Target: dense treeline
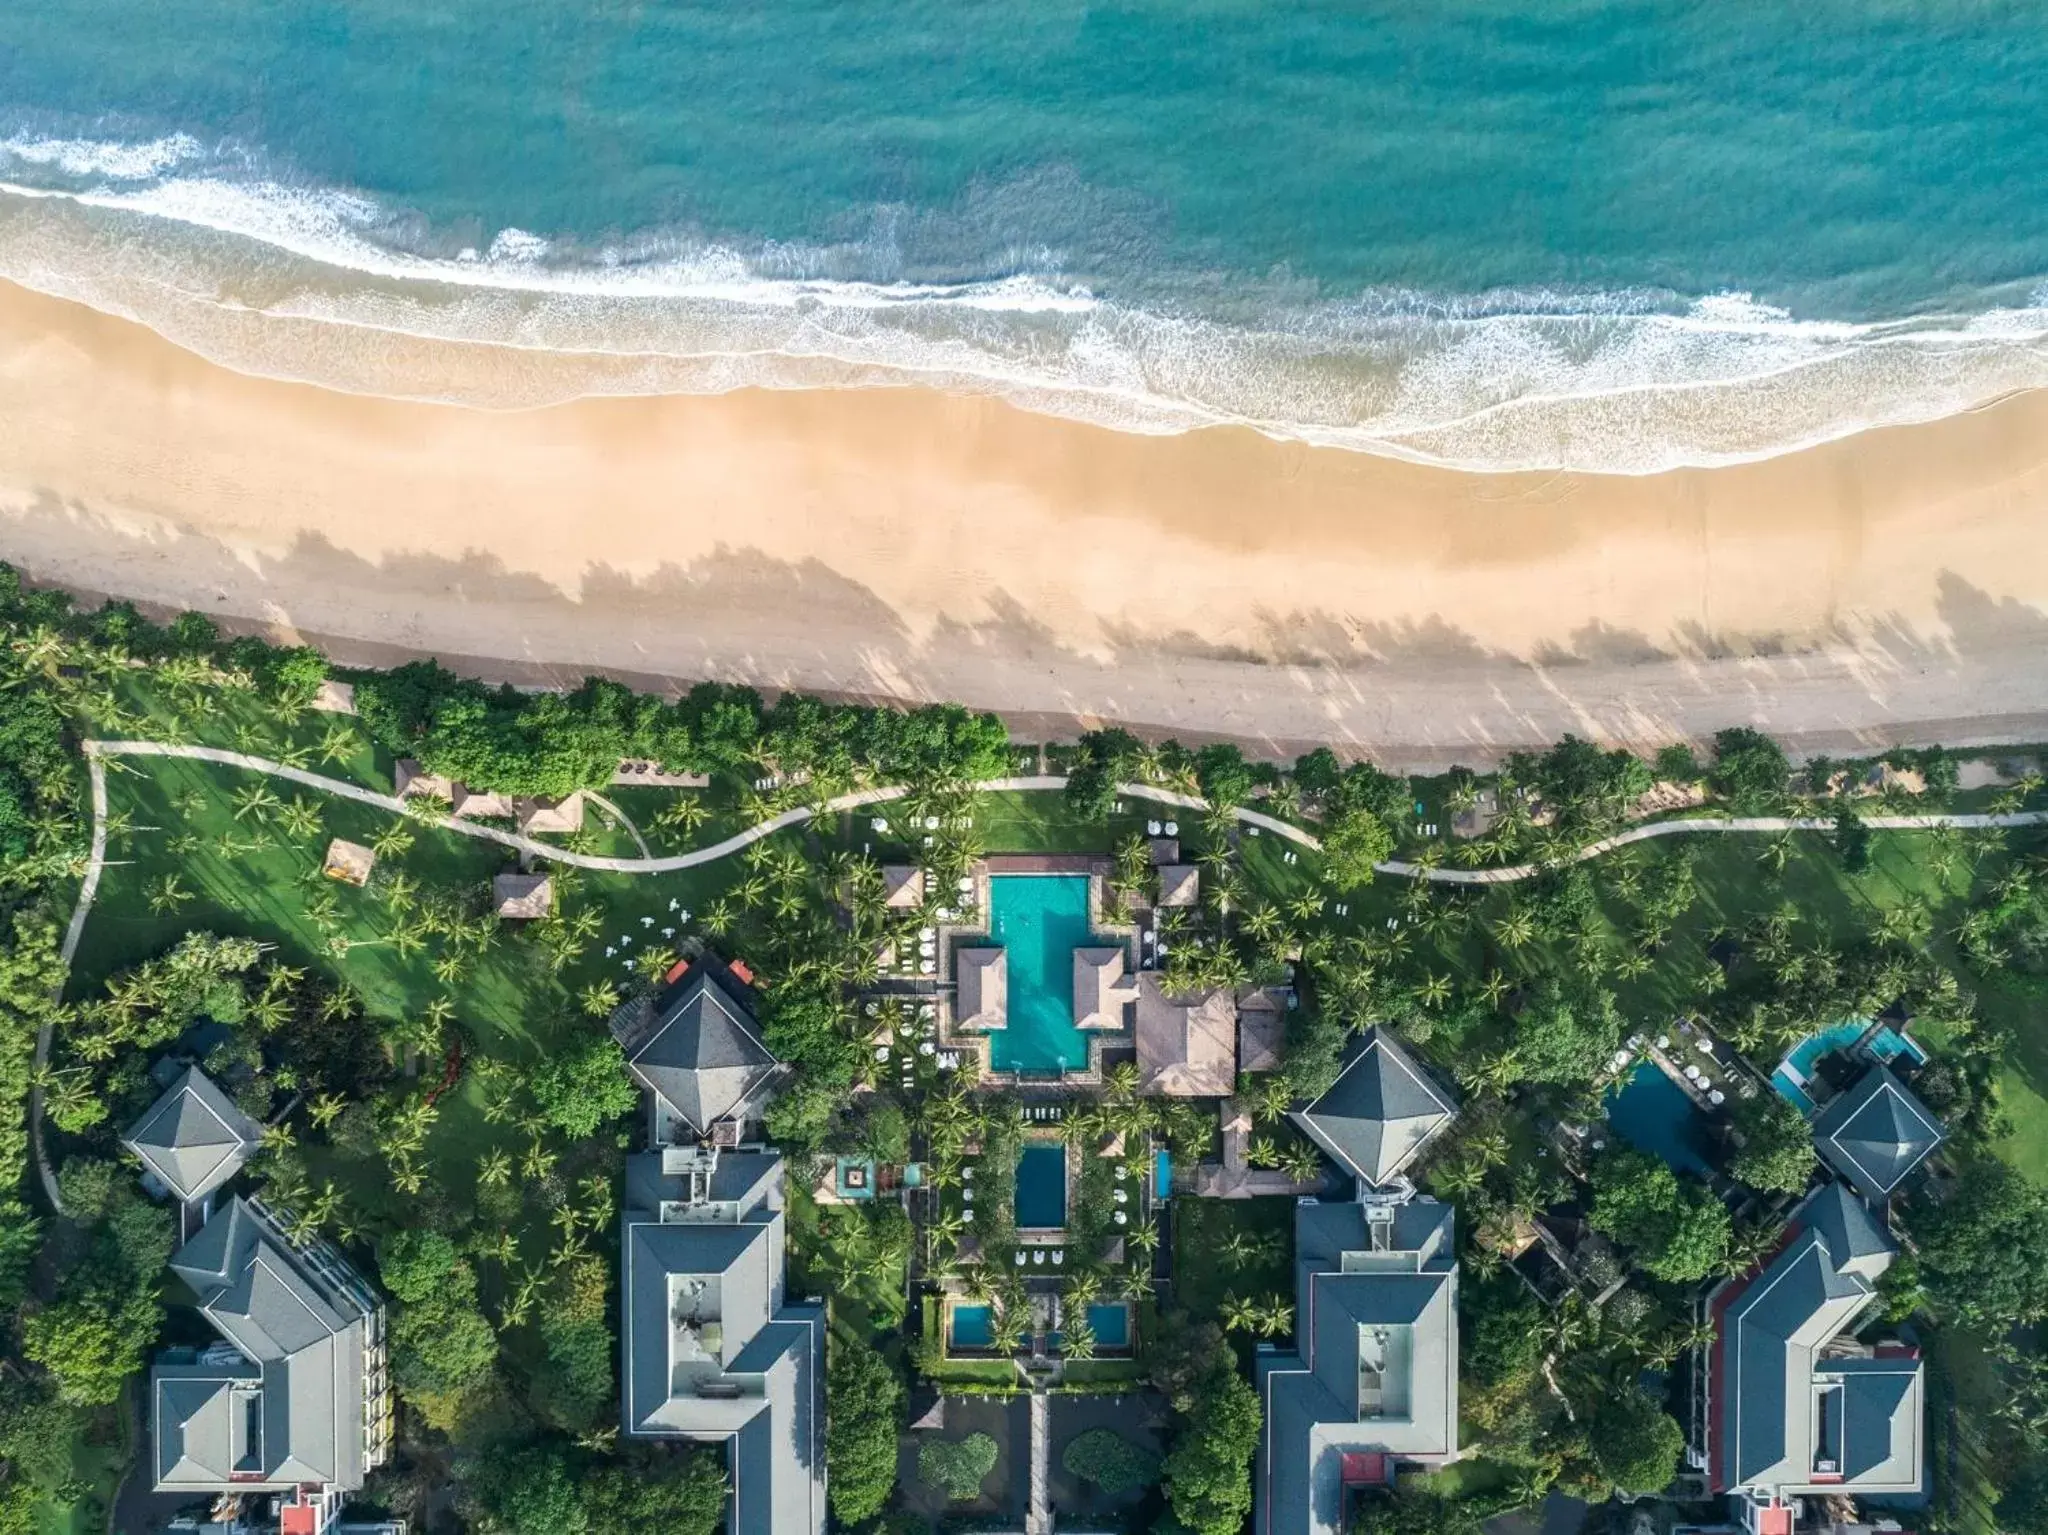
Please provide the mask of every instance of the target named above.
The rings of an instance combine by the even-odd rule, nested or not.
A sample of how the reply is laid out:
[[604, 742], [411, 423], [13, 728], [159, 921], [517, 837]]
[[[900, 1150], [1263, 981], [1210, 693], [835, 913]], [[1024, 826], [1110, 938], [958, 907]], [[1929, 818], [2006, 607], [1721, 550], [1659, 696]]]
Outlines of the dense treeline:
[[1008, 738], [998, 718], [946, 704], [907, 710], [830, 704], [799, 693], [783, 693], [771, 708], [751, 687], [702, 683], [672, 704], [595, 677], [571, 693], [526, 693], [508, 686], [493, 689], [424, 661], [356, 678], [359, 710], [378, 741], [396, 754], [414, 756], [429, 770], [481, 788], [522, 795], [559, 796], [608, 783], [621, 758], [651, 759], [675, 771], [804, 778], [826, 794], [863, 780], [925, 784], [974, 781], [1003, 775], [1010, 767]]

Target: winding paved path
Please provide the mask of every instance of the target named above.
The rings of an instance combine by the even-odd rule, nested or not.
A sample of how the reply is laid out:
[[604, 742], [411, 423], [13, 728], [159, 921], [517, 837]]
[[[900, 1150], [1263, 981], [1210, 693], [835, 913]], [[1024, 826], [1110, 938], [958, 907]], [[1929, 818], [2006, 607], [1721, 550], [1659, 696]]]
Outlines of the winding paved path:
[[[250, 754], [219, 748], [156, 741], [86, 741], [94, 817], [90, 857], [61, 951], [67, 970], [83, 934], [105, 864], [107, 807], [106, 760], [115, 757], [157, 757], [203, 761], [260, 773], [397, 814], [409, 814], [408, 806], [396, 796]], [[620, 820], [643, 854], [632, 858], [584, 854], [448, 814], [434, 823], [454, 833], [498, 843], [532, 857], [575, 867], [630, 874], [658, 874], [698, 867], [723, 859], [775, 833], [808, 822], [815, 813], [810, 807], [793, 808], [710, 846], [675, 855], [652, 857], [638, 829], [610, 801], [602, 801]], [[1819, 817], [1721, 817], [1695, 816], [1647, 824], [1589, 843], [1571, 856], [1578, 863], [1633, 844], [1676, 835], [1830, 830], [1833, 822]], [[2005, 813], [1868, 816], [1863, 824], [1877, 830], [2004, 828], [2048, 823], [2048, 810]], [[1534, 877], [1542, 867], [1533, 863], [1486, 869], [1448, 869], [1392, 859], [1375, 866], [1383, 875], [1465, 886], [1510, 884]], [[1312, 833], [1258, 811], [1236, 806], [1231, 813], [1240, 822], [1318, 852], [1322, 844]], [[53, 1209], [61, 1210], [56, 1182], [44, 1156], [41, 1088], [31, 1090], [30, 1121], [33, 1150], [43, 1188]], [[1209, 807], [1199, 796], [1141, 784], [1124, 784], [1120, 796], [1199, 812]], [[825, 802], [824, 813], [839, 813], [905, 798], [906, 787], [889, 786], [856, 791]], [[985, 781], [975, 787], [988, 791], [1057, 791], [1067, 786], [1065, 775], [1042, 774]], [[38, 1032], [35, 1060], [38, 1071], [49, 1062], [52, 1027], [46, 1022]]]

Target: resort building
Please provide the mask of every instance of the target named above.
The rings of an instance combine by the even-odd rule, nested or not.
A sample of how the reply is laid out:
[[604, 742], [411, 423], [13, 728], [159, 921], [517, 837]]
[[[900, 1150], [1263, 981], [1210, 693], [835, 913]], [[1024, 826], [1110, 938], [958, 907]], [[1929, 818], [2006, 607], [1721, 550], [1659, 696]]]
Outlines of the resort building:
[[145, 1186], [153, 1193], [167, 1193], [186, 1206], [202, 1201], [236, 1174], [260, 1145], [263, 1129], [233, 1103], [197, 1065], [186, 1068], [127, 1133], [121, 1142], [143, 1162]]
[[708, 1146], [667, 1148], [627, 1159], [622, 1268], [622, 1428], [631, 1438], [679, 1438], [725, 1446], [731, 1494], [728, 1529], [735, 1535], [821, 1535], [826, 1523], [824, 1375], [825, 1317], [822, 1305], [789, 1303], [785, 1295], [783, 1164], [779, 1153], [757, 1148], [726, 1150]]
[[1167, 996], [1157, 972], [1146, 971], [1138, 977], [1135, 1033], [1136, 1055], [1141, 1092], [1186, 1097], [1225, 1097], [1235, 1089], [1238, 1016], [1234, 992], [1223, 987], [1180, 997]]
[[1128, 1011], [1139, 995], [1139, 986], [1126, 972], [1127, 953], [1122, 945], [1103, 947], [1089, 947], [1073, 949], [1073, 1010], [1076, 1027], [1086, 1030], [1122, 1030], [1129, 1027]]
[[738, 1128], [782, 1069], [759, 1037], [750, 1007], [742, 999], [737, 979], [729, 983], [713, 960], [701, 959], [660, 988], [631, 999], [611, 1015], [610, 1028], [626, 1054], [629, 1071], [650, 1094], [651, 1140], [656, 1146], [711, 1137], [732, 1145], [741, 1139]]
[[458, 781], [452, 785], [451, 806], [453, 815], [468, 819], [511, 819], [515, 816], [514, 802], [511, 797], [494, 791], [477, 791]]
[[1824, 1160], [1868, 1199], [1887, 1199], [1945, 1138], [1945, 1128], [1926, 1106], [1883, 1064], [1873, 1064], [1851, 1089], [1831, 1100], [1814, 1121], [1815, 1148]]
[[174, 1494], [282, 1494], [276, 1514], [281, 1535], [319, 1535], [337, 1521], [344, 1501], [388, 1455], [392, 1423], [384, 1354], [384, 1316], [378, 1297], [325, 1242], [295, 1245], [260, 1203], [235, 1197], [170, 1259], [171, 1272], [191, 1289], [200, 1311], [224, 1341], [201, 1349], [169, 1350], [159, 1356], [152, 1371], [148, 1404], [154, 1490]]
[[1300, 1202], [1295, 1217], [1297, 1353], [1261, 1353], [1256, 1369], [1265, 1417], [1255, 1465], [1255, 1535], [1338, 1535], [1349, 1526], [1347, 1502], [1356, 1490], [1391, 1488], [1399, 1466], [1438, 1467], [1458, 1455], [1458, 1338], [1454, 1211], [1434, 1200], [1368, 1197], [1347, 1203]]
[[1916, 1494], [1922, 1481], [1924, 1404], [1922, 1363], [1915, 1348], [1889, 1342], [1867, 1347], [1851, 1336], [1876, 1299], [1878, 1282], [1897, 1252], [1873, 1210], [1837, 1181], [1810, 1194], [1794, 1214], [1786, 1242], [1762, 1270], [1719, 1285], [1707, 1302], [1716, 1337], [1708, 1352], [1696, 1442], [1703, 1438], [1710, 1488], [1729, 1494], [1744, 1526], [1760, 1535], [1790, 1535], [1803, 1495]]
[[554, 889], [551, 876], [535, 873], [507, 872], [494, 875], [492, 888], [495, 913], [502, 919], [524, 921], [545, 919], [552, 910]]
[[1237, 998], [1238, 1037], [1237, 1048], [1239, 1073], [1261, 1073], [1279, 1070], [1285, 1039], [1285, 1015], [1288, 992], [1270, 987], [1246, 987], [1239, 992]]
[[923, 904], [926, 884], [924, 871], [914, 865], [885, 865], [881, 871], [883, 886], [883, 901], [885, 908], [893, 910], [915, 910]]
[[1337, 1079], [1321, 1097], [1288, 1117], [1329, 1156], [1369, 1188], [1394, 1184], [1422, 1151], [1455, 1118], [1456, 1106], [1391, 1036], [1377, 1029], [1365, 1031], [1352, 1045]]
[[578, 792], [561, 799], [524, 797], [513, 801], [511, 811], [522, 834], [530, 836], [538, 834], [570, 834], [582, 829], [585, 816], [585, 796]]
[[427, 773], [416, 759], [400, 758], [395, 762], [394, 773], [397, 794], [401, 799], [432, 798], [453, 802], [456, 785], [447, 776]]
[[1008, 1019], [1008, 976], [1007, 949], [1000, 947], [977, 945], [957, 948], [954, 958], [955, 983], [954, 1024], [961, 1030], [986, 1031], [1005, 1029]]

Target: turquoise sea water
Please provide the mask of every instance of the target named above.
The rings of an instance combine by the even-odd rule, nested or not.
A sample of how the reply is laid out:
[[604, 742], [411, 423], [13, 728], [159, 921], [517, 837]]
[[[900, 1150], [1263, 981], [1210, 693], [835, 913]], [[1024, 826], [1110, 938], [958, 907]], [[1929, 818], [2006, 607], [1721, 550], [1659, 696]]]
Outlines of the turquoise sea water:
[[[1139, 431], [1247, 420], [1279, 435], [1473, 466], [1564, 463], [1628, 471], [1761, 455], [1879, 422], [1934, 417], [2048, 378], [2048, 27], [2031, 4], [1822, 0], [1801, 6], [1628, 3], [1077, 3], [563, 0], [35, 0], [0, 12], [0, 274], [134, 316], [235, 367], [400, 393], [435, 393], [430, 370], [390, 362], [404, 336], [493, 341], [617, 361], [602, 387], [650, 391], [928, 381]], [[482, 403], [522, 403], [563, 387], [546, 369], [507, 369]]]

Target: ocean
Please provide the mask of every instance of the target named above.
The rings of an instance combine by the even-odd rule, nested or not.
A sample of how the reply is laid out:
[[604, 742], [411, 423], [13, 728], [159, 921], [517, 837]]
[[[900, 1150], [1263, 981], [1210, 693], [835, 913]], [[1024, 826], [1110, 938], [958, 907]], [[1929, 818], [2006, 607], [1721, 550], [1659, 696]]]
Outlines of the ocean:
[[576, 394], [919, 384], [997, 394], [1027, 408], [1143, 433], [1239, 422], [1280, 437], [1472, 469], [1558, 467], [1629, 474], [1768, 456], [1877, 425], [1934, 419], [2048, 381], [2048, 35], [2039, 6], [1954, 0], [1761, 3], [1244, 0], [992, 3], [975, 0], [34, 0], [0, 9], [0, 277], [135, 319], [232, 368], [362, 391], [516, 408]]

